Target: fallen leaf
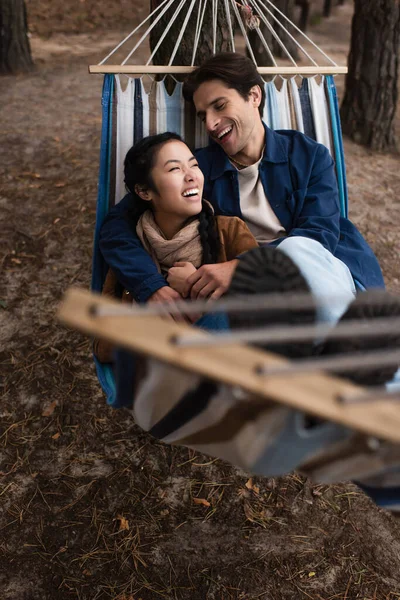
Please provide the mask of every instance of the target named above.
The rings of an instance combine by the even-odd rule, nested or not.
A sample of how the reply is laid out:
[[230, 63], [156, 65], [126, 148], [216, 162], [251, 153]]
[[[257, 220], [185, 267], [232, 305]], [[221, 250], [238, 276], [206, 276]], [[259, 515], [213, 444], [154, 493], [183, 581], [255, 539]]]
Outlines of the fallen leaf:
[[42, 415], [42, 416], [47, 417], [51, 416], [53, 414], [54, 410], [57, 405], [57, 401], [56, 400], [52, 402], [43, 410]]
[[314, 571], [308, 573], [308, 577], [314, 577], [316, 574], [316, 572], [312, 572]]
[[210, 502], [203, 498], [193, 498], [193, 502], [196, 504], [201, 505], [203, 505], [207, 507], [210, 507]]
[[41, 178], [41, 175], [39, 173], [33, 172], [22, 172], [23, 177], [24, 176], [28, 176], [34, 178]]
[[53, 222], [53, 224], [57, 224], [60, 220], [60, 218], [56, 218]]
[[251, 477], [246, 483], [245, 485], [247, 489], [254, 491], [257, 495], [259, 492], [259, 488], [257, 485], [253, 484], [253, 481]]
[[16, 258], [11, 258], [11, 262], [12, 262], [16, 264], [20, 264], [18, 265], [22, 264], [22, 261], [20, 259]]
[[52, 436], [51, 436], [53, 440], [57, 440], [60, 436], [61, 435], [58, 431], [57, 433]]
[[128, 530], [130, 529], [129, 525], [129, 521], [124, 517], [120, 515], [118, 515], [117, 517], [117, 521], [118, 519], [120, 523], [119, 530]]

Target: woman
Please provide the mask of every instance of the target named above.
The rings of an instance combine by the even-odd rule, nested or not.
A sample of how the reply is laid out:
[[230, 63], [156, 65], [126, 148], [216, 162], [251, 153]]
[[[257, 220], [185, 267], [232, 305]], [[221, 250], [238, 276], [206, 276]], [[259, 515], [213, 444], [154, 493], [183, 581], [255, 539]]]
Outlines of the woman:
[[[145, 248], [170, 286], [184, 296], [186, 279], [203, 264], [229, 261], [258, 245], [244, 222], [237, 217], [215, 216], [212, 206], [202, 197], [204, 177], [192, 152], [177, 134], [168, 132], [144, 138], [128, 151], [124, 164], [124, 178], [126, 186], [131, 194], [131, 205], [126, 216]], [[134, 301], [133, 296], [127, 291], [118, 290], [118, 282], [114, 273], [109, 270], [102, 293], [113, 296], [122, 296], [124, 301]], [[110, 362], [112, 350], [109, 343], [96, 341], [94, 349], [97, 357], [103, 362]], [[197, 325], [215, 328], [209, 316], [206, 323], [198, 320]]]

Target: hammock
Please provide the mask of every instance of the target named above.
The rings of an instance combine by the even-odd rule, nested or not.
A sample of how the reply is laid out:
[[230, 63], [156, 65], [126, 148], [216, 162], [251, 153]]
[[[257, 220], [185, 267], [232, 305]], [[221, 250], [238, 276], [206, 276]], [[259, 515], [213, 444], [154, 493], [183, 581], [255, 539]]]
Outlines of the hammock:
[[[185, 102], [182, 96], [182, 83], [177, 82], [172, 94], [168, 93], [165, 80], [153, 81], [153, 75], [181, 75], [190, 72], [194, 67], [208, 0], [164, 0], [161, 4], [97, 65], [89, 67], [90, 73], [103, 73], [101, 152], [93, 263], [92, 291], [101, 292], [107, 269], [99, 249], [99, 232], [105, 216], [111, 207], [124, 196], [123, 161], [126, 153], [132, 145], [146, 135], [170, 131], [180, 134], [190, 147], [201, 148], [208, 144], [207, 135], [192, 106]], [[266, 99], [263, 120], [271, 129], [296, 129], [326, 146], [334, 159], [338, 183], [341, 215], [348, 217], [348, 203], [345, 166], [338, 105], [334, 76], [348, 72], [346, 67], [340, 67], [319, 48], [269, 0], [209, 0], [212, 11], [212, 43], [214, 54], [218, 46], [217, 25], [219, 16], [223, 11], [228, 25], [229, 50], [237, 51], [236, 45], [244, 43], [260, 74], [273, 79], [265, 82]], [[393, 403], [374, 404], [374, 410], [368, 414], [360, 407], [338, 407], [337, 395], [365, 398], [365, 390], [338, 379], [320, 375], [311, 375], [303, 391], [304, 403], [298, 401], [299, 385], [296, 378], [288, 397], [271, 394], [274, 399], [300, 411], [310, 412], [310, 397], [324, 396], [324, 403], [315, 402], [311, 411], [321, 418], [336, 421], [321, 433], [327, 439], [347, 442], [350, 429], [382, 436], [390, 442], [400, 442], [398, 416]], [[130, 319], [125, 331], [114, 332], [114, 323], [105, 318], [103, 323], [90, 321], [90, 307], [93, 300], [80, 296], [77, 301], [72, 297], [72, 309], [67, 304], [62, 317], [64, 321], [96, 336], [103, 333], [110, 341], [154, 357], [159, 348], [148, 348], [148, 333], [143, 341], [131, 339], [135, 324]], [[147, 37], [168, 10], [174, 10], [173, 15], [145, 64], [132, 64], [140, 50], [142, 56]], [[110, 365], [101, 364], [95, 359], [99, 380], [111, 406], [119, 407], [116, 397], [115, 376]], [[181, 26], [167, 65], [161, 67], [150, 64], [158, 49], [170, 36], [170, 29], [179, 17]], [[190, 19], [196, 22], [190, 66], [173, 64]], [[257, 65], [248, 36], [249, 29], [255, 31], [273, 66], [268, 67]], [[262, 31], [267, 31], [279, 46], [285, 58], [278, 64]], [[303, 58], [299, 66], [283, 42], [286, 37], [295, 46]], [[110, 58], [119, 54], [133, 40], [133, 47], [119, 64], [109, 64]], [[247, 390], [265, 397], [265, 389], [258, 384], [255, 388], [248, 384]], [[196, 374], [197, 363], [186, 358], [187, 368]], [[156, 322], [157, 337], [167, 327]], [[380, 492], [380, 504], [393, 500]], [[297, 448], [304, 444], [297, 435], [293, 444]], [[176, 364], [170, 357], [158, 356], [169, 364]], [[371, 400], [382, 400], [381, 389]], [[207, 370], [199, 374], [209, 375], [213, 367], [210, 363]], [[241, 40], [235, 39], [235, 30], [240, 32]], [[355, 474], [351, 469], [346, 473], [350, 479]], [[317, 64], [316, 55], [322, 58], [322, 64]], [[271, 473], [265, 465], [261, 472]], [[393, 469], [397, 473], [397, 464], [394, 460]], [[216, 378], [221, 381], [220, 373], [215, 372]], [[123, 378], [124, 372], [121, 368], [119, 375]], [[217, 456], [224, 456], [218, 448]], [[239, 377], [237, 385], [243, 384]], [[298, 42], [300, 36], [304, 46]]]
[[[127, 151], [133, 144], [146, 135], [170, 131], [180, 134], [190, 147], [201, 148], [208, 144], [208, 138], [203, 125], [196, 117], [193, 107], [182, 98], [182, 83], [177, 82], [171, 96], [167, 91], [165, 81], [153, 81], [147, 90], [142, 75], [189, 73], [195, 63], [207, 0], [164, 0], [155, 10], [113, 49], [98, 65], [89, 67], [90, 73], [105, 73], [102, 97], [102, 126], [99, 183], [93, 261], [92, 291], [101, 291], [107, 269], [99, 249], [99, 233], [105, 216], [111, 207], [125, 195], [123, 179], [123, 162]], [[347, 72], [346, 67], [340, 67], [319, 48], [275, 7], [270, 0], [242, 0], [240, 5], [234, 0], [210, 0], [212, 5], [213, 49], [217, 47], [217, 17], [223, 12], [227, 20], [231, 50], [236, 51], [233, 21], [234, 17], [250, 55], [257, 65], [247, 34], [248, 29], [255, 29], [274, 67], [258, 67], [260, 74], [273, 76], [272, 81], [265, 82], [266, 99], [263, 118], [271, 129], [296, 129], [323, 144], [328, 148], [335, 162], [338, 184], [341, 214], [348, 217], [348, 203], [344, 157], [338, 103], [333, 75]], [[150, 55], [145, 65], [128, 64], [143, 47], [147, 37], [165, 13], [174, 7], [175, 12], [154, 50]], [[158, 67], [150, 64], [156, 52], [164, 41], [174, 22], [183, 13], [185, 6], [187, 10], [167, 66]], [[196, 18], [196, 26], [190, 67], [172, 65], [190, 18]], [[101, 364], [95, 359], [98, 376], [110, 404], [115, 406], [115, 387], [113, 371], [110, 366]], [[284, 65], [279, 66], [262, 32], [262, 24], [279, 44], [287, 60]], [[299, 66], [283, 43], [282, 36], [293, 41], [308, 64]], [[108, 65], [110, 58], [122, 51], [135, 36], [139, 38], [120, 65]], [[291, 32], [299, 34], [309, 48], [304, 49]], [[322, 57], [325, 64], [319, 65], [312, 55], [312, 51]]]

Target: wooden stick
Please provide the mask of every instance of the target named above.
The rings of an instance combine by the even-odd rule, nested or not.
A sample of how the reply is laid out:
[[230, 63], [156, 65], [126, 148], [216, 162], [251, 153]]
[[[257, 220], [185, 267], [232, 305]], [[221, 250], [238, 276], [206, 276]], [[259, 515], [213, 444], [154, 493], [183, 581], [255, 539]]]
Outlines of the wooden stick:
[[[151, 75], [160, 74], [187, 74], [192, 72], [197, 67], [183, 66], [164, 66], [142, 65], [89, 65], [89, 73], [94, 74], [98, 73], [107, 74], [138, 74], [136, 75], [147, 74]], [[346, 74], [348, 71], [347, 67], [297, 67], [291, 66], [289, 67], [258, 67], [258, 72], [262, 75], [327, 75]]]
[[271, 353], [238, 344], [223, 348], [178, 348], [171, 343], [170, 339], [188, 331], [200, 337], [207, 334], [198, 329], [158, 317], [103, 317], [93, 316], [93, 305], [114, 306], [120, 303], [77, 289], [69, 289], [58, 312], [59, 320], [88, 334], [104, 338], [117, 345], [229, 385], [241, 387], [260, 399], [272, 400], [295, 409], [315, 415], [323, 419], [330, 420], [361, 432], [400, 443], [400, 406], [384, 396], [368, 404], [368, 411], [363, 404], [340, 403], [339, 399], [345, 397], [348, 401], [367, 391], [364, 387], [354, 385], [342, 379], [322, 374], [275, 375], [271, 378], [256, 374], [260, 365], [278, 366], [288, 364], [286, 360]]

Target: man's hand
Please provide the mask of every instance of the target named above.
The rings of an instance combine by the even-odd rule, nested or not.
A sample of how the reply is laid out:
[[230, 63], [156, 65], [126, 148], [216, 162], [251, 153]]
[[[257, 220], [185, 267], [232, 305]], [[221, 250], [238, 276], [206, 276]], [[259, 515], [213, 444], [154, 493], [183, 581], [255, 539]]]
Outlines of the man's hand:
[[190, 295], [191, 299], [205, 299], [203, 298], [217, 299], [221, 297], [228, 289], [235, 269], [238, 263], [238, 258], [228, 262], [213, 264], [208, 264], [201, 267], [192, 275], [187, 279], [187, 283], [190, 288]]
[[170, 286], [184, 297], [186, 297], [190, 289], [187, 283], [187, 280], [189, 276], [196, 272], [197, 269], [189, 262], [176, 262], [174, 266], [169, 269], [168, 273], [167, 280]]
[[[175, 290], [168, 286], [163, 286], [151, 295], [148, 300], [149, 303], [168, 303], [172, 305], [178, 300], [182, 300], [182, 296]], [[167, 307], [165, 310], [165, 314], [169, 316], [169, 318], [177, 322], [187, 322], [185, 315], [179, 314], [170, 315], [168, 312]]]

